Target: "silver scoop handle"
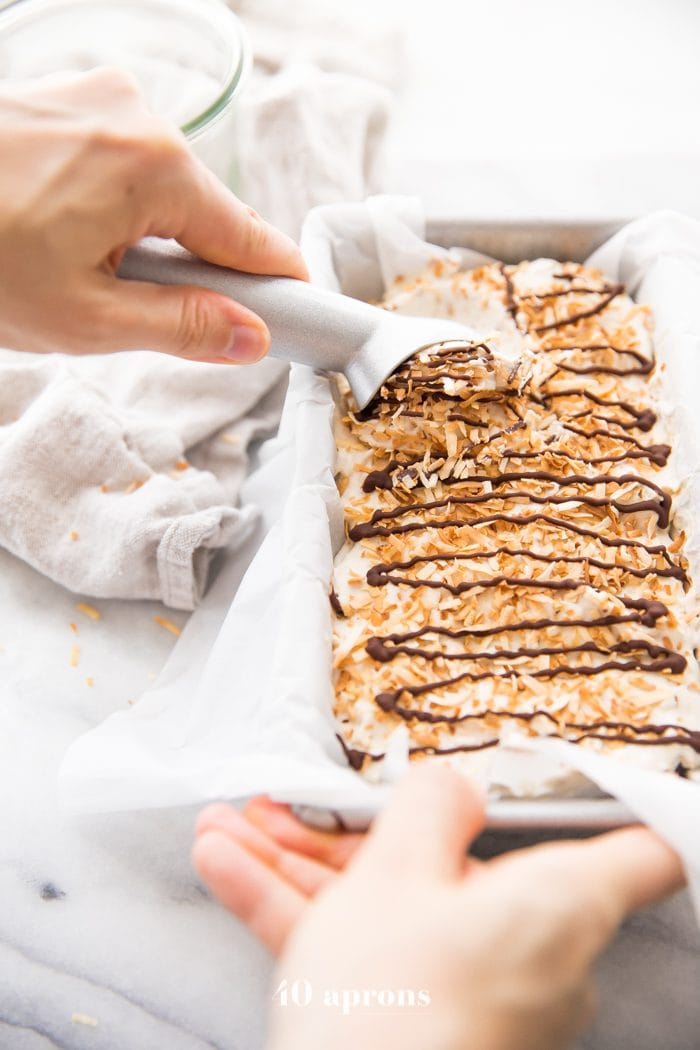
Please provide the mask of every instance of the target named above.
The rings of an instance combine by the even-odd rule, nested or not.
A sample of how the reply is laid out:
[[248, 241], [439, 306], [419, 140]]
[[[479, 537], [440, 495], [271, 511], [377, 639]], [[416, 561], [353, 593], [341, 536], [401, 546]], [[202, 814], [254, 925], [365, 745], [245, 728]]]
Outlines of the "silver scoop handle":
[[253, 275], [210, 264], [186, 251], [176, 243], [155, 238], [147, 238], [126, 252], [118, 272], [119, 277], [170, 285], [181, 284], [200, 286], [223, 294], [255, 312], [265, 321], [271, 334], [270, 356], [290, 362], [302, 363], [317, 369], [345, 372], [353, 357], [359, 353], [375, 331], [382, 318], [382, 312], [377, 308], [346, 296], [317, 288], [305, 282], [289, 278]]

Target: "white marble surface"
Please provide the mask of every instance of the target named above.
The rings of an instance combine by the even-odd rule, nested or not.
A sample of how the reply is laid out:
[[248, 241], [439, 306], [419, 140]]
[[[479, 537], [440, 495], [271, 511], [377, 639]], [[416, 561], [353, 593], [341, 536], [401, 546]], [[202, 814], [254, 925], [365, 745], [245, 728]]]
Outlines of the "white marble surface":
[[[162, 664], [175, 638], [152, 620], [159, 613], [181, 623], [184, 616], [150, 603], [97, 602], [103, 618], [95, 623], [75, 610], [77, 599], [1, 551], [0, 556], [1, 633], [0, 784], [3, 835], [0, 850], [0, 1044], [1, 1048], [90, 1047], [117, 1050], [200, 1050], [206, 1047], [259, 1047], [270, 960], [231, 918], [207, 899], [194, 878], [188, 858], [194, 812], [179, 811], [72, 820], [61, 813], [56, 796], [56, 772], [63, 750], [74, 736], [139, 695]], [[76, 639], [82, 648], [79, 667], [69, 667], [70, 650]], [[97, 1019], [97, 1027], [73, 1022], [74, 1012]], [[68, 624], [78, 623], [77, 640]]]
[[[144, 603], [98, 602], [103, 617], [95, 623], [78, 613], [72, 596], [0, 551], [0, 776], [2, 842], [0, 846], [0, 1046], [4, 1050], [84, 1050], [258, 1050], [261, 1046], [271, 961], [244, 931], [204, 895], [189, 867], [188, 852], [194, 813], [179, 811], [70, 820], [58, 809], [55, 774], [68, 741], [139, 695], [160, 669], [175, 639], [152, 621], [161, 608]], [[433, 214], [629, 214], [665, 203], [699, 214], [700, 149], [692, 136], [700, 76], [694, 53], [700, 9], [692, 0], [620, 0], [614, 5], [593, 0], [585, 8], [589, 21], [562, 22], [562, 5], [552, 0], [500, 0], [490, 5], [433, 0], [428, 10], [415, 0], [384, 0], [380, 12], [407, 20], [409, 51], [404, 94], [392, 135], [388, 186], [423, 193]], [[700, 941], [686, 898], [682, 896], [630, 921], [600, 963], [600, 1014], [578, 1050], [695, 1050], [700, 1044]], [[586, 91], [567, 92], [567, 75], [574, 69], [588, 76]], [[69, 667], [69, 651], [76, 640], [81, 646], [80, 665]], [[583, 133], [590, 134], [592, 154], [580, 146]], [[74, 1014], [97, 1020], [96, 1026], [73, 1020]], [[378, 8], [363, 0], [357, 10]]]

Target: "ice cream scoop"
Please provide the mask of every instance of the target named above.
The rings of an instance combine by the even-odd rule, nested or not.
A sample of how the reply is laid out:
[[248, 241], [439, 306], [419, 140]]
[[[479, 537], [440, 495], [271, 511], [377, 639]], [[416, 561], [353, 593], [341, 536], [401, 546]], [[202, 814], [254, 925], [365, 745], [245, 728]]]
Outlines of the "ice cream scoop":
[[444, 341], [473, 342], [479, 338], [476, 332], [450, 320], [401, 316], [338, 293], [331, 292], [292, 278], [248, 274], [208, 263], [185, 250], [175, 242], [148, 237], [126, 253], [119, 269], [119, 277], [164, 284], [193, 285], [207, 288], [227, 296], [255, 312], [266, 322], [272, 337], [270, 357], [305, 364], [319, 370], [343, 373], [348, 380], [359, 408], [365, 408], [384, 382], [402, 362], [422, 348]]

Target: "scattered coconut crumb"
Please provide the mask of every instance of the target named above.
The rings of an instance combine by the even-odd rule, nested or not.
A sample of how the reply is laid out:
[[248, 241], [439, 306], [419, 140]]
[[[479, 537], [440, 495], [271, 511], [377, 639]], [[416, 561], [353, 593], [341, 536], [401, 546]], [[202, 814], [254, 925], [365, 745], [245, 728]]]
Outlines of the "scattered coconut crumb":
[[78, 634], [78, 628], [76, 623], [74, 622], [70, 622], [69, 626], [70, 626], [71, 631], [76, 635]]
[[98, 609], [86, 603], [81, 602], [76, 605], [77, 610], [89, 618], [94, 621], [101, 619], [101, 614]]
[[107, 485], [103, 483], [103, 484], [100, 485], [100, 491], [105, 494], [109, 492], [109, 489]]
[[94, 685], [94, 678], [91, 676], [87, 676], [85, 680], [87, 686], [89, 687], [93, 687]]
[[175, 469], [178, 471], [184, 471], [189, 468], [189, 464], [186, 460], [182, 459], [178, 459], [175, 464]]
[[70, 536], [71, 540], [76, 542], [79, 538], [79, 534], [75, 531], [71, 531]]
[[154, 622], [177, 637], [181, 635], [181, 628], [172, 621], [162, 616], [156, 615], [154, 618]]
[[226, 443], [230, 445], [237, 445], [241, 443], [241, 439], [240, 435], [230, 432], [226, 432], [221, 435], [221, 440]]
[[78, 644], [74, 644], [71, 648], [69, 658], [69, 664], [72, 668], [76, 668], [78, 666], [80, 657], [80, 647]]
[[92, 1027], [97, 1027], [99, 1023], [97, 1018], [94, 1017], [85, 1013], [76, 1011], [72, 1014], [71, 1019], [72, 1023]]
[[131, 481], [124, 491], [126, 495], [134, 492], [144, 485], [144, 481], [136, 479]]

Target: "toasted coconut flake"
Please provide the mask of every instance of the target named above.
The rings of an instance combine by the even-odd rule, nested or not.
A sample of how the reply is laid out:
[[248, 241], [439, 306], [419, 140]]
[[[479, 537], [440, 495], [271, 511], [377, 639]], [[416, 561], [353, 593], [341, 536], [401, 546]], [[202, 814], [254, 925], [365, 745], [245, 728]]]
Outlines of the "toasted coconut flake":
[[165, 630], [178, 637], [182, 634], [182, 629], [175, 623], [169, 619], [159, 615], [155, 615], [153, 618], [154, 622]]
[[[389, 489], [360, 494], [340, 463], [348, 528], [374, 520], [385, 532], [363, 538], [340, 574], [352, 596], [348, 617], [335, 625], [336, 710], [347, 744], [376, 755], [397, 725], [407, 725], [412, 745], [436, 748], [493, 741], [512, 717], [533, 716], [518, 725], [531, 735], [553, 731], [577, 740], [583, 727], [606, 721], [644, 725], [660, 716], [680, 720], [691, 695], [697, 716], [697, 666], [691, 649], [699, 618], [679, 579], [659, 574], [671, 565], [682, 568], [683, 537], [663, 529], [653, 508], [631, 506], [655, 497], [648, 480], [673, 493], [663, 466], [644, 456], [644, 446], [669, 443], [658, 421], [652, 435], [631, 425], [636, 417], [615, 405], [630, 404], [637, 413], [653, 410], [654, 389], [647, 376], [606, 373], [636, 361], [625, 349], [651, 361], [646, 313], [618, 292], [594, 314], [590, 309], [608, 295], [606, 278], [576, 264], [529, 264], [459, 273], [449, 264], [440, 279], [426, 275], [395, 293], [404, 296], [419, 286], [432, 296], [436, 280], [466, 301], [502, 302], [506, 275], [512, 283], [518, 321], [534, 353], [532, 376], [519, 390], [503, 386], [489, 352], [473, 347], [444, 358], [434, 348], [405, 363], [385, 384], [370, 420], [344, 413], [356, 478], [386, 467], [397, 456]], [[389, 653], [385, 662], [376, 661], [365, 648], [370, 637], [403, 639], [404, 652]], [[669, 612], [651, 624], [629, 613], [629, 601], [661, 601]], [[399, 689], [405, 715], [379, 708], [372, 697]], [[366, 587], [366, 569], [398, 562], [387, 583]], [[672, 673], [658, 653], [685, 654], [687, 669]], [[517, 624], [552, 618], [556, 624], [527, 630]], [[586, 741], [594, 750], [621, 746], [608, 739]], [[471, 632], [460, 637], [429, 632], [432, 627]], [[665, 554], [651, 554], [643, 545], [665, 547]], [[518, 476], [544, 470], [555, 478]], [[513, 578], [496, 586], [490, 582], [499, 575]], [[477, 715], [452, 724], [447, 718]], [[452, 760], [477, 761], [467, 753]], [[413, 504], [434, 503], [425, 512]]]

